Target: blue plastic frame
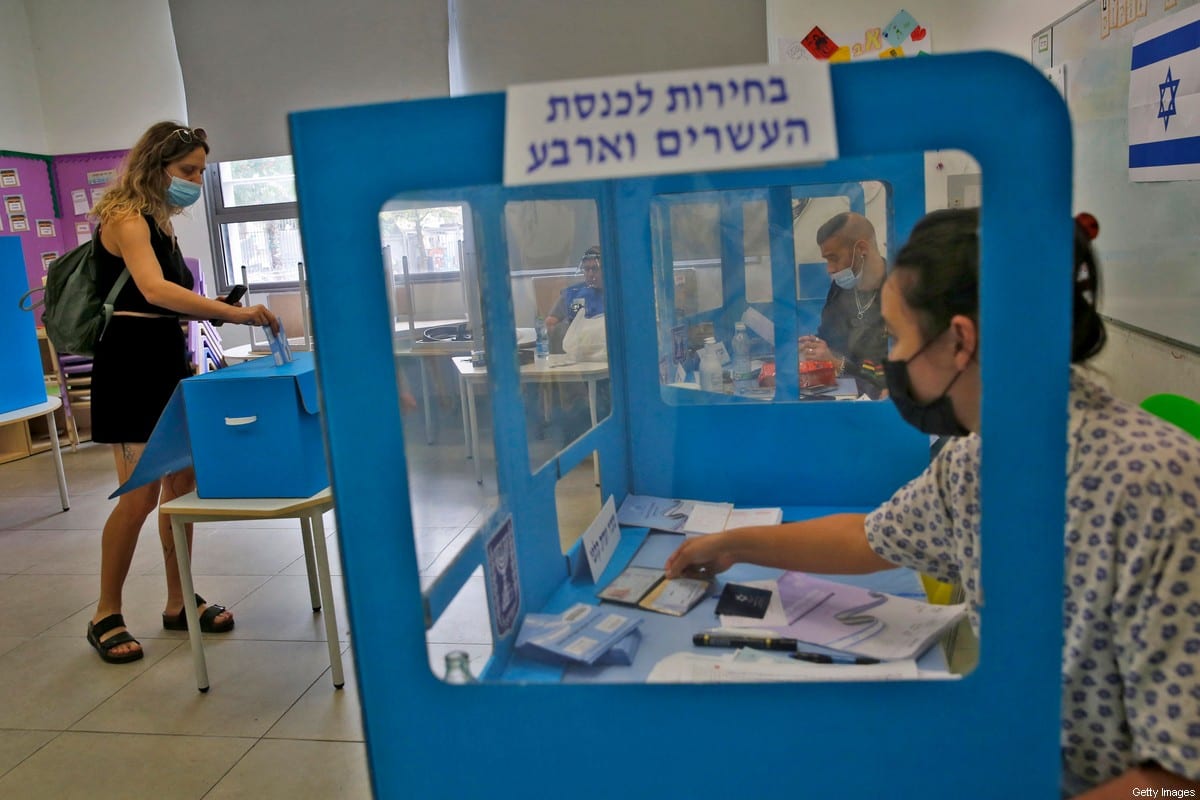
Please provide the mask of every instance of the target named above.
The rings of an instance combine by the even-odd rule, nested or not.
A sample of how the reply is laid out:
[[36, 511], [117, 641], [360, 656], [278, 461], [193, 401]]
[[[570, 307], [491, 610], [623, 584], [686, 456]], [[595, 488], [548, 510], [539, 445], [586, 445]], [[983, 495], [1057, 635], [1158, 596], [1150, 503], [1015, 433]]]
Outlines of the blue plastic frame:
[[[1058, 796], [1062, 553], [1069, 298], [1071, 150], [1068, 116], [1058, 92], [1028, 63], [1000, 54], [965, 54], [831, 67], [840, 152], [849, 158], [957, 147], [972, 153], [984, 172], [981, 295], [984, 459], [982, 473], [985, 609], [980, 667], [962, 681], [865, 684], [678, 685], [445, 685], [430, 673], [424, 648], [425, 612], [417, 577], [403, 442], [398, 407], [387, 299], [380, 285], [377, 212], [397, 192], [500, 184], [505, 97], [492, 95], [297, 113], [290, 118], [325, 419], [372, 780], [378, 797], [553, 797], [676, 796], [712, 798], [801, 791], [805, 796], [906, 797], [947, 793], [969, 797]], [[637, 400], [635, 386], [656, 383], [657, 370], [644, 355], [625, 351], [622, 331], [652, 300], [629, 296], [649, 247], [647, 230], [622, 227], [618, 219], [614, 252], [626, 318], [609, 322], [610, 350], [630, 382], [614, 369], [614, 417], [584, 438], [604, 446], [623, 438], [620, 404]], [[847, 425], [848, 403], [705, 407], [701, 422], [751, 420], [765, 429], [811, 421], [815, 446], [825, 444], [819, 429]], [[489, 294], [484, 274], [489, 344], [497, 352], [516, 348], [509, 292]], [[620, 444], [612, 444], [602, 475], [606, 491], [692, 485], [629, 475]], [[871, 114], [869, 125], [849, 125], [882, 97], [924, 97], [919, 114]], [[515, 366], [491, 356], [497, 395], [517, 396]], [[541, 563], [537, 547], [527, 568], [522, 540], [536, 538], [514, 512], [522, 571], [561, 568]], [[534, 481], [500, 475], [501, 505], [516, 503]], [[761, 461], [756, 477], [775, 469], [795, 477], [795, 464]], [[807, 182], [807, 170], [779, 170], [793, 183]], [[754, 480], [738, 483], [738, 501], [752, 497]], [[618, 181], [613, 192], [640, 191], [637, 181]], [[631, 427], [630, 447], [645, 445]]]

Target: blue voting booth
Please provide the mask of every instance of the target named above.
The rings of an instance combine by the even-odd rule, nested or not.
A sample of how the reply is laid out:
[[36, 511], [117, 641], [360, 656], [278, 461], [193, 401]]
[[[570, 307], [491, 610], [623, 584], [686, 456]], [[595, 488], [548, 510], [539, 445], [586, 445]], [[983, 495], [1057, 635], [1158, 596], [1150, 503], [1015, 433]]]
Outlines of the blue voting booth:
[[[377, 797], [740, 797], [784, 792], [815, 797], [1056, 796], [1058, 786], [1063, 498], [1068, 347], [1071, 147], [1067, 113], [1055, 89], [1025, 62], [995, 54], [968, 54], [831, 67], [839, 158], [824, 165], [619, 179], [515, 188], [502, 186], [506, 97], [491, 95], [296, 113], [291, 128], [316, 340], [317, 364], [372, 778]], [[987, 588], [978, 668], [959, 681], [713, 685], [563, 684], [509, 671], [513, 640], [521, 615], [540, 610], [568, 578], [570, 562], [559, 549], [554, 511], [554, 481], [598, 452], [602, 495], [646, 494], [832, 510], [877, 504], [928, 462], [926, 439], [905, 427], [889, 403], [798, 402], [796, 337], [812, 322], [789, 241], [793, 200], [807, 192], [861, 202], [845, 186], [869, 178], [890, 184], [895, 195], [887, 241], [892, 253], [923, 211], [922, 151], [942, 148], [966, 149], [983, 170], [981, 317], [983, 349], [983, 581]], [[472, 203], [500, 498], [494, 518], [432, 586], [422, 592], [417, 573], [408, 474], [394, 368], [392, 319], [380, 273], [378, 214], [397, 195]], [[611, 413], [555, 456], [531, 468], [502, 218], [509, 199], [591, 198], [600, 210], [600, 238], [605, 254]], [[749, 304], [773, 321], [777, 385], [772, 403], [701, 393], [670, 375], [671, 258], [657, 224], [677, 195], [717, 192], [721, 214], [740, 192], [762, 200], [772, 223], [769, 264], [774, 298], [752, 303], [737, 275], [722, 266], [725, 302], [715, 309], [685, 309], [723, 341]], [[423, 637], [468, 576], [504, 552], [520, 595], [489, 596], [496, 647], [479, 685], [447, 686], [430, 672]], [[742, 239], [732, 215], [720, 240], [724, 263], [740, 263]], [[882, 113], [881, 98], [920, 98], [919, 113]]]
[[19, 307], [18, 301], [29, 289], [22, 252], [20, 236], [0, 236], [0, 341], [4, 341], [4, 378], [0, 383], [0, 413], [43, 403], [47, 400], [46, 389], [33, 316]]

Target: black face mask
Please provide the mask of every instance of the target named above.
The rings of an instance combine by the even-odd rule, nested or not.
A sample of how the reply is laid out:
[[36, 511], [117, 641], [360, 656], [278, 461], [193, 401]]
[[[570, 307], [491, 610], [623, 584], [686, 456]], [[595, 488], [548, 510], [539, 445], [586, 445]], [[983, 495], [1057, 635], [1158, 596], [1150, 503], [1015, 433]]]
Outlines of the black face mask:
[[937, 337], [928, 341], [908, 360], [895, 360], [885, 359], [883, 363], [886, 384], [889, 395], [903, 419], [921, 432], [938, 436], [967, 436], [970, 432], [957, 420], [948, 392], [962, 373], [957, 373], [938, 398], [925, 404], [919, 403], [913, 395], [907, 365], [925, 350]]

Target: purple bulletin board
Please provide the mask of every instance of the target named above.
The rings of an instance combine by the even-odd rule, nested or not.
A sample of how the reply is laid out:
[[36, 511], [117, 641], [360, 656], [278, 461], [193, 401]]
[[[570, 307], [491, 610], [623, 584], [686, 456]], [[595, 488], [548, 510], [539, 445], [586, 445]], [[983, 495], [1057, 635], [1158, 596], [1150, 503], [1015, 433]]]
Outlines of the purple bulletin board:
[[30, 288], [41, 286], [49, 262], [64, 252], [63, 225], [52, 189], [50, 157], [0, 151], [0, 234], [16, 236], [20, 239]]
[[80, 233], [86, 224], [86, 235], [90, 237], [95, 231], [95, 222], [88, 216], [98, 196], [112, 181], [128, 150], [107, 151], [54, 156], [53, 162], [54, 178], [58, 194], [63, 229], [61, 233], [65, 248], [70, 249], [80, 244]]

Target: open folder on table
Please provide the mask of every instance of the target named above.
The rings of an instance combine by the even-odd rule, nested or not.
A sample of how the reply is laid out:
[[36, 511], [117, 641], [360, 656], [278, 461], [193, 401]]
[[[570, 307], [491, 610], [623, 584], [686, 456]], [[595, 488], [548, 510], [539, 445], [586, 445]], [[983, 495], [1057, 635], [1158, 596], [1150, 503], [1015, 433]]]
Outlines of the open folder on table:
[[618, 522], [622, 525], [648, 528], [667, 532], [687, 534], [710, 534], [736, 527], [778, 524], [782, 518], [782, 510], [778, 508], [751, 508], [737, 509], [730, 503], [675, 499], [631, 494], [626, 497], [618, 511]]
[[771, 590], [772, 596], [765, 616], [761, 618], [721, 615], [720, 620], [722, 628], [752, 629], [773, 637], [785, 637], [835, 650], [883, 660], [916, 658], [950, 627], [958, 622], [966, 613], [965, 605], [936, 605], [871, 590], [798, 572], [788, 572], [775, 581], [746, 582], [746, 585]]

